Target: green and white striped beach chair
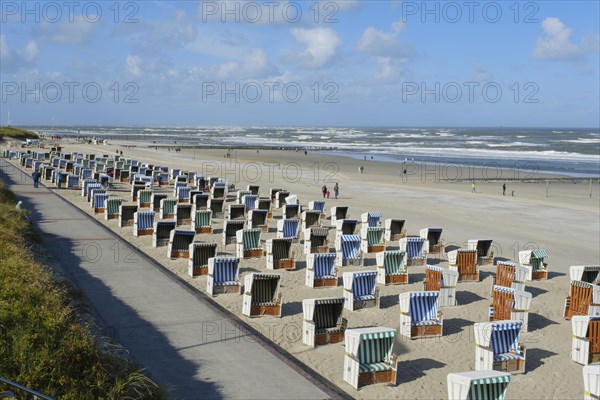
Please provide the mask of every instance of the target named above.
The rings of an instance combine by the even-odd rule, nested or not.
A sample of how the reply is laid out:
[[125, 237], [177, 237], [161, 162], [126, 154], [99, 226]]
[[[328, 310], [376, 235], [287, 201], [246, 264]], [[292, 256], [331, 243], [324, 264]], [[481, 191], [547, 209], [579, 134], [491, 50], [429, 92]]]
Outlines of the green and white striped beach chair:
[[113, 197], [106, 200], [106, 207], [104, 211], [104, 216], [105, 220], [119, 219], [119, 208], [121, 205], [123, 201], [123, 199], [115, 197]]
[[367, 328], [346, 329], [345, 334], [345, 350], [343, 379], [353, 387], [357, 389], [362, 386], [375, 383], [384, 383], [396, 385], [397, 362], [397, 357], [393, 352], [393, 347], [396, 335], [396, 330], [384, 327], [369, 327]]
[[382, 227], [367, 227], [365, 226], [361, 228], [361, 250], [365, 253], [379, 253], [385, 251], [384, 228]]
[[448, 400], [504, 400], [508, 386], [511, 380], [510, 373], [491, 370], [482, 370], [448, 374], [447, 378], [448, 388]]
[[405, 265], [405, 252], [401, 251], [384, 251], [376, 254], [377, 268], [378, 275], [377, 280], [378, 284], [389, 285], [405, 284], [409, 283], [408, 271]]
[[548, 278], [548, 265], [545, 261], [549, 256], [547, 250], [541, 249], [536, 250], [528, 250], [519, 252], [519, 261], [522, 267], [526, 267], [528, 271], [527, 280], [543, 280]]
[[258, 258], [262, 257], [263, 250], [260, 242], [261, 234], [262, 230], [257, 228], [250, 228], [236, 231], [236, 254], [238, 258]]
[[202, 210], [200, 211], [195, 211], [192, 216], [192, 227], [196, 233], [212, 233], [212, 210]]
[[160, 200], [160, 206], [159, 211], [160, 219], [175, 219], [176, 214], [175, 213], [175, 207], [177, 204], [177, 198], [166, 198]]

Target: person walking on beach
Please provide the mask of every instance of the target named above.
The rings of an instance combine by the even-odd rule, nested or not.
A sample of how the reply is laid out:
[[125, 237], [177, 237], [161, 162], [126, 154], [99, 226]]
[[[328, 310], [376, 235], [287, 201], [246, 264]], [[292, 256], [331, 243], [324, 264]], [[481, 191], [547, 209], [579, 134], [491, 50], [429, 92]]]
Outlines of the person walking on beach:
[[334, 191], [335, 199], [338, 199], [339, 191], [339, 186], [337, 182], [336, 183], [334, 187]]
[[359, 168], [359, 172], [362, 174], [364, 171], [364, 166], [361, 165]]
[[323, 185], [322, 189], [323, 197], [324, 198], [326, 197], [328, 190], [326, 186], [327, 185]]
[[40, 175], [38, 171], [33, 171], [32, 175], [33, 181], [33, 186], [34, 188], [38, 188], [39, 180]]
[[505, 195], [506, 191], [506, 183], [503, 183], [502, 190], [503, 188], [503, 196]]
[[472, 193], [476, 193], [476, 186], [474, 180], [472, 183]]

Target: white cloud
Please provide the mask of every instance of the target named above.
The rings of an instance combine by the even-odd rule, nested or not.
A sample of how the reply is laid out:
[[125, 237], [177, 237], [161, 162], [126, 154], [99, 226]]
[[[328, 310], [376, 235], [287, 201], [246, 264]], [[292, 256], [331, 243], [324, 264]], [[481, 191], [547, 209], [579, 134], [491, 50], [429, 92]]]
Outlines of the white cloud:
[[255, 79], [262, 78], [274, 75], [278, 73], [277, 68], [269, 63], [266, 53], [261, 49], [254, 49], [247, 54], [241, 62], [233, 61], [219, 65], [216, 71], [216, 77], [219, 79]]
[[548, 17], [542, 21], [542, 35], [538, 36], [536, 44], [532, 54], [535, 59], [561, 61], [574, 60], [579, 58], [588, 52], [598, 52], [600, 40], [598, 34], [584, 37], [579, 45], [575, 43], [571, 40], [572, 29], [566, 26], [559, 18], [553, 17]]
[[126, 68], [128, 73], [136, 77], [140, 75], [141, 71], [140, 66], [141, 60], [139, 56], [132, 55], [128, 55], [126, 58]]
[[67, 18], [64, 22], [58, 23], [51, 23], [43, 20], [35, 29], [34, 34], [38, 39], [67, 45], [80, 45], [88, 42], [90, 39], [94, 29], [97, 24], [86, 21], [82, 16], [75, 16], [72, 23]]
[[33, 61], [37, 56], [38, 54], [38, 47], [36, 42], [32, 40], [26, 44], [26, 45], [23, 52], [24, 58], [29, 62]]
[[305, 50], [299, 54], [289, 58], [307, 68], [320, 68], [325, 66], [331, 62], [336, 55], [337, 49], [341, 44], [341, 40], [333, 28], [319, 28], [310, 29], [298, 28], [292, 28], [291, 33], [296, 41], [306, 46]]

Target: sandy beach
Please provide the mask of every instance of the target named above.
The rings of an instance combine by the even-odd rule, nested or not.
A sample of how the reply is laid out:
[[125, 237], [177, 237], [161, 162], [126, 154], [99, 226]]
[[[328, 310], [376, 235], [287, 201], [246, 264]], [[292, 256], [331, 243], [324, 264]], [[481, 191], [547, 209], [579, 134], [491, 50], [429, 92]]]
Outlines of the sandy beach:
[[[381, 211], [384, 218], [406, 218], [408, 234], [418, 234], [422, 227], [442, 227], [446, 246], [465, 247], [468, 239], [493, 239], [495, 256], [500, 259], [517, 260], [518, 251], [535, 246], [549, 251], [549, 280], [527, 282], [527, 289], [533, 296], [529, 319], [529, 332], [521, 334], [521, 340], [527, 348], [526, 374], [513, 376], [506, 399], [582, 398], [583, 392], [582, 366], [570, 360], [571, 323], [562, 317], [569, 284], [569, 265], [600, 264], [600, 189], [596, 179], [591, 187], [589, 183], [526, 181], [548, 177], [531, 170], [499, 170], [491, 164], [477, 168], [410, 164], [405, 175], [400, 174], [402, 164], [348, 158], [315, 153], [271, 150], [234, 150], [227, 159], [224, 150], [183, 149], [179, 152], [150, 148], [138, 142], [93, 146], [62, 140], [63, 151], [113, 155], [122, 150], [124, 157], [223, 178], [242, 190], [249, 184], [260, 185], [260, 194], [266, 195], [271, 187], [284, 188], [297, 196], [305, 207], [309, 201], [322, 199], [321, 188], [325, 182], [333, 194], [326, 201], [326, 210], [335, 205], [348, 205], [351, 219], [358, 219], [366, 211]], [[306, 298], [342, 297], [341, 278], [338, 287], [314, 289], [305, 286], [305, 257], [300, 244], [294, 244], [297, 262], [296, 271], [282, 271], [283, 318], [266, 317], [251, 319], [241, 315], [242, 296], [229, 294], [211, 298], [265, 335], [269, 339], [353, 397], [361, 399], [436, 399], [447, 398], [447, 373], [474, 370], [475, 359], [474, 323], [486, 321], [495, 266], [482, 266], [480, 283], [459, 283], [457, 290], [458, 307], [444, 307], [444, 337], [436, 339], [411, 340], [397, 336], [394, 351], [398, 356], [398, 386], [370, 385], [356, 391], [342, 379], [344, 344], [325, 345], [312, 349], [302, 343], [302, 300]], [[381, 307], [344, 313], [350, 327], [381, 326], [399, 329], [398, 294], [423, 288], [425, 267], [409, 267], [410, 284], [398, 286], [380, 286]], [[206, 294], [206, 277], [191, 278], [187, 274], [187, 260], [166, 258], [166, 247], [152, 248], [151, 237], [134, 237], [132, 228], [119, 228], [115, 220], [107, 221], [101, 216], [93, 217]], [[90, 214], [94, 212], [76, 190], [56, 190], [59, 194]], [[198, 234], [195, 241], [217, 241], [219, 255], [235, 255], [235, 245], [222, 246], [220, 235]], [[266, 257], [241, 261], [241, 277], [250, 272], [266, 270]], [[343, 267], [341, 271], [375, 270], [375, 254], [366, 254], [364, 267]], [[445, 253], [429, 255], [428, 263], [444, 267], [448, 265]], [[116, 184], [115, 193], [130, 202], [129, 184]], [[276, 220], [271, 220], [269, 233], [262, 234], [262, 241], [275, 237]], [[334, 200], [333, 187], [338, 182], [341, 196]], [[335, 232], [332, 228], [328, 242], [333, 249]], [[221, 218], [213, 220], [213, 227], [222, 227]], [[476, 193], [471, 192], [471, 178], [476, 181]], [[506, 196], [502, 195], [502, 182], [507, 181]], [[391, 242], [387, 249], [398, 248], [398, 242]], [[497, 178], [492, 182], [482, 182], [480, 178]], [[280, 218], [281, 210], [275, 209], [274, 216]], [[322, 222], [329, 227], [329, 219]]]

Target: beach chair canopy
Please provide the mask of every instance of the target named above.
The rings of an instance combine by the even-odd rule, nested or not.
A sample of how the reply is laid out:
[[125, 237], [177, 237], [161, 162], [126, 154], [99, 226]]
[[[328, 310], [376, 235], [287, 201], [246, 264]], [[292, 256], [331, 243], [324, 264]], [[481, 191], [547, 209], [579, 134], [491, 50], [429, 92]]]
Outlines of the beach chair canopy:
[[292, 239], [284, 238], [278, 239], [271, 239], [272, 247], [272, 252], [274, 260], [282, 260], [290, 258], [290, 252], [292, 243]]
[[272, 303], [276, 298], [278, 293], [281, 276], [276, 274], [255, 273], [251, 273], [245, 276], [245, 291], [251, 295], [251, 304], [256, 305]]
[[225, 231], [226, 236], [231, 236], [235, 237], [238, 230], [242, 230], [244, 227], [245, 222], [243, 221], [235, 221], [225, 220], [224, 223], [225, 227], [224, 231]]
[[207, 243], [195, 242], [191, 243], [189, 247], [190, 255], [194, 265], [201, 266], [207, 265], [209, 258], [213, 258], [216, 254], [217, 244], [215, 243]]
[[316, 333], [322, 333], [332, 328], [336, 328], [341, 322], [344, 302], [344, 298], [329, 298], [325, 299], [303, 299], [303, 315], [305, 320], [315, 322]]
[[336, 221], [336, 229], [342, 233], [344, 235], [352, 235], [356, 232], [356, 228], [359, 222], [360, 221], [354, 220], [345, 219], [341, 220]]
[[311, 210], [318, 211], [321, 213], [323, 213], [325, 209], [325, 202], [323, 201], [312, 201], [311, 204]]
[[386, 361], [391, 361], [392, 350], [397, 331], [393, 329], [382, 327], [371, 327], [367, 328], [348, 329], [345, 333], [346, 352], [358, 359], [360, 372], [365, 372], [390, 369], [389, 367], [382, 364]]
[[202, 210], [200, 211], [196, 211], [194, 215], [194, 223], [195, 227], [210, 227], [212, 222], [212, 211], [210, 210]]
[[[427, 325], [434, 325], [439, 323], [438, 316], [438, 302], [439, 292], [427, 291], [422, 291], [416, 292], [401, 293], [400, 298], [401, 312], [410, 315], [411, 319], [411, 324], [414, 326]], [[408, 307], [406, 307], [406, 300], [408, 300]]]
[[468, 246], [469, 250], [477, 250], [477, 256], [480, 257], [486, 257], [489, 255], [493, 240], [485, 239], [487, 240], [474, 239], [476, 240], [469, 240], [468, 242]]
[[260, 248], [260, 236], [262, 231], [258, 228], [252, 228], [248, 229], [243, 229], [240, 233], [239, 231], [236, 233], [239, 239], [241, 235], [241, 240], [243, 244], [243, 248], [246, 250], [252, 250]]
[[369, 246], [373, 246], [382, 244], [383, 242], [384, 231], [383, 227], [369, 227], [367, 231], [367, 242]]
[[349, 207], [347, 206], [334, 206], [336, 207], [332, 207], [332, 213], [335, 217], [337, 219], [345, 219], [347, 216]]
[[297, 195], [293, 195], [289, 194], [285, 199], [286, 206], [287, 205], [295, 205], [299, 204], [299, 200]]
[[443, 229], [441, 228], [425, 228], [420, 231], [420, 236], [424, 238], [429, 241], [430, 246], [439, 244], [441, 240], [441, 237]]
[[286, 238], [296, 238], [298, 235], [300, 223], [300, 221], [296, 219], [285, 219], [287, 220], [283, 220], [283, 237]]
[[406, 273], [405, 260], [406, 253], [403, 251], [385, 251], [383, 255], [383, 264], [385, 271], [385, 275], [397, 275]]
[[570, 277], [572, 281], [577, 280], [598, 285], [600, 282], [600, 266], [596, 265], [597, 266], [570, 266]]
[[191, 230], [179, 230], [175, 229], [170, 231], [170, 241], [172, 245], [172, 249], [177, 250], [182, 250], [189, 251], [189, 245], [193, 242], [195, 235], [195, 231]]
[[426, 257], [425, 254], [424, 243], [426, 239], [421, 237], [414, 236], [406, 237], [406, 254], [409, 259], [421, 259]]
[[336, 253], [315, 253], [308, 256], [312, 257], [313, 263], [313, 267], [315, 275], [315, 278], [320, 278], [318, 279], [335, 277], [335, 269]]
[[376, 298], [375, 291], [376, 287], [377, 271], [369, 271], [367, 272], [345, 272], [343, 275], [344, 286], [345, 290], [351, 291], [353, 295], [353, 300], [372, 300]]
[[239, 284], [239, 258], [234, 258], [217, 257], [213, 258], [212, 271], [209, 268], [209, 274], [213, 275], [214, 283], [223, 286], [233, 286]]
[[360, 244], [361, 240], [360, 236], [356, 235], [340, 235], [341, 249], [342, 255], [344, 259], [355, 259], [359, 257], [360, 253]]
[[[365, 221], [369, 227], [377, 227], [381, 225], [382, 212], [377, 212], [371, 211], [373, 212], [370, 212], [363, 214], [363, 224]], [[365, 214], [366, 214], [366, 222], [365, 220]]]
[[154, 211], [150, 211], [144, 212], [138, 211], [137, 213], [136, 211], [137, 219], [137, 226], [138, 230], [144, 230], [153, 229], [153, 226], [155, 213]]
[[175, 207], [177, 204], [177, 199], [169, 198], [164, 198], [166, 199], [161, 199], [160, 203], [164, 214], [174, 214], [175, 212]]
[[248, 210], [255, 209], [257, 204], [258, 196], [249, 194], [251, 195], [245, 195], [242, 199], [242, 204], [244, 204], [246, 209]]
[[503, 400], [505, 396], [508, 385], [511, 381], [511, 377], [510, 373], [491, 370], [482, 370], [480, 371], [473, 371], [458, 373], [450, 373], [447, 378], [448, 384], [448, 396], [449, 400]]

